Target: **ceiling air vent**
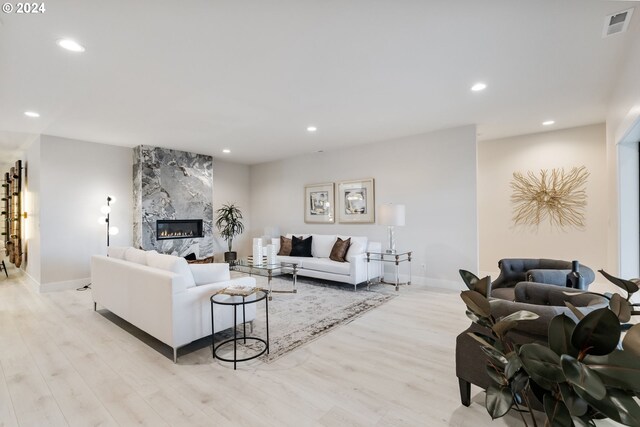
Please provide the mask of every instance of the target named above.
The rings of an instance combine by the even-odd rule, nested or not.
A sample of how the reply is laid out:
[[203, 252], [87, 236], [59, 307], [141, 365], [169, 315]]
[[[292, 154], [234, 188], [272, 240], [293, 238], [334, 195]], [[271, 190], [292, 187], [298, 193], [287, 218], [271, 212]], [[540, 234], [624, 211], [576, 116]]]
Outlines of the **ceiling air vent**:
[[606, 16], [605, 19], [602, 37], [604, 38], [616, 34], [624, 32], [627, 30], [634, 9], [632, 8], [627, 10], [610, 15]]

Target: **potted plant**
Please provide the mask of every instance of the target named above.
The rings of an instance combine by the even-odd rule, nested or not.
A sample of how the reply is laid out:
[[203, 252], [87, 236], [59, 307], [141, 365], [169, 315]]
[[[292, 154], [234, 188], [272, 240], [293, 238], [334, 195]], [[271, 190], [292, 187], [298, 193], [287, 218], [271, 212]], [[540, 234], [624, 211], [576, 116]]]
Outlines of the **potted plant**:
[[621, 324], [629, 321], [637, 306], [630, 301], [632, 294], [638, 290], [637, 283], [612, 276], [601, 270], [599, 271], [610, 281], [627, 292], [626, 298], [616, 293], [604, 296], [610, 300], [609, 308], [599, 308], [585, 315], [570, 304], [566, 304], [578, 319], [578, 323], [561, 313], [551, 321], [547, 346], [536, 343], [514, 345], [508, 341], [508, 333], [518, 322], [536, 319], [536, 314], [522, 310], [503, 318], [494, 318], [491, 313], [491, 305], [483, 291], [489, 278], [474, 281], [470, 284], [471, 290], [462, 292], [461, 296], [467, 307], [467, 315], [477, 324], [483, 326], [488, 333], [469, 333], [478, 341], [489, 358], [487, 371], [493, 383], [486, 391], [486, 408], [493, 419], [504, 416], [512, 407], [519, 413], [525, 426], [529, 425], [523, 415], [530, 413], [533, 427], [537, 425], [528, 396], [534, 395], [543, 406], [547, 420], [545, 426], [571, 426], [582, 427], [595, 426], [594, 419], [608, 418], [627, 426], [640, 426], [640, 406], [636, 399], [640, 392], [640, 325], [626, 325], [627, 333], [621, 341]]
[[232, 250], [233, 237], [241, 234], [244, 230], [244, 226], [242, 222], [243, 216], [241, 211], [237, 205], [228, 203], [216, 210], [216, 218], [215, 225], [223, 238], [228, 244], [228, 252], [224, 252], [224, 258], [226, 262], [233, 263], [237, 258], [237, 253]]

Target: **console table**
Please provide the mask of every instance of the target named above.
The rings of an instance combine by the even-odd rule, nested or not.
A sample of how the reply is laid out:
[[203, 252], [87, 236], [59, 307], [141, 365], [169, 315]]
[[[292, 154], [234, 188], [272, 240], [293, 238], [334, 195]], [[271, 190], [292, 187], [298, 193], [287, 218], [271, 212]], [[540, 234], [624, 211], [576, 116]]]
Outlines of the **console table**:
[[[411, 261], [412, 251], [381, 252], [368, 252], [366, 253], [367, 259], [367, 290], [373, 282], [372, 281], [369, 274], [369, 267], [372, 262], [382, 263], [383, 266], [382, 277], [379, 277], [376, 283], [380, 283], [395, 286], [395, 290], [398, 291], [400, 285], [411, 285]], [[391, 263], [395, 264], [395, 282], [390, 282], [384, 281], [384, 267], [385, 263]], [[408, 263], [409, 273], [409, 278], [407, 282], [401, 284], [399, 277], [400, 264], [404, 262]]]

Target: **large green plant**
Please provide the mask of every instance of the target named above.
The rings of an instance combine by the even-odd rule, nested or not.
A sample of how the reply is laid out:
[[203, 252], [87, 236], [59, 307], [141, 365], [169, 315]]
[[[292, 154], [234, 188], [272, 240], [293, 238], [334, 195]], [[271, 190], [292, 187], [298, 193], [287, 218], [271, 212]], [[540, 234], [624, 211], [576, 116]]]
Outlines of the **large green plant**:
[[518, 411], [524, 424], [528, 426], [525, 415], [528, 411], [533, 425], [537, 426], [530, 399], [534, 396], [542, 403], [547, 419], [547, 426], [595, 426], [594, 419], [608, 418], [628, 426], [640, 426], [640, 406], [637, 401], [640, 391], [640, 325], [631, 326], [620, 344], [621, 330], [620, 322], [627, 322], [632, 308], [629, 296], [639, 288], [633, 282], [611, 276], [601, 271], [611, 282], [627, 291], [627, 298], [623, 299], [618, 294], [608, 295], [610, 307], [595, 310], [586, 315], [568, 303], [578, 322], [563, 314], [554, 317], [549, 325], [548, 346], [535, 343], [515, 345], [508, 340], [508, 332], [521, 322], [536, 319], [537, 314], [521, 311], [496, 319], [491, 313], [491, 302], [480, 292], [489, 278], [474, 281], [469, 286], [473, 288], [460, 294], [467, 307], [467, 315], [475, 323], [483, 327], [487, 333], [470, 333], [480, 344], [488, 359], [487, 372], [493, 383], [486, 391], [486, 408], [493, 419], [503, 417], [512, 407]]
[[226, 242], [227, 240], [229, 252], [232, 252], [232, 246], [233, 238], [244, 231], [244, 225], [242, 222], [243, 216], [241, 210], [235, 204], [231, 203], [232, 204], [224, 204], [223, 206], [216, 210], [216, 218], [215, 225]]

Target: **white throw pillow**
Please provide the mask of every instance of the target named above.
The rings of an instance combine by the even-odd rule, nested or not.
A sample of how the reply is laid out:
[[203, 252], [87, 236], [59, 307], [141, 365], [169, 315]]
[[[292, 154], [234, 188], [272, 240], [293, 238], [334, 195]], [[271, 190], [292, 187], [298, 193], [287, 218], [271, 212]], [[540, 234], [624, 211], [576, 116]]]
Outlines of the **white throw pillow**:
[[312, 234], [312, 253], [313, 257], [320, 258], [329, 258], [332, 249], [336, 241], [336, 235], [330, 235]]
[[194, 278], [188, 263], [183, 257], [154, 253], [150, 253], [147, 257], [147, 265], [151, 267], [175, 273], [181, 278], [179, 280], [184, 282], [187, 289], [195, 286]]
[[145, 251], [131, 247], [126, 249], [124, 256], [124, 260], [128, 261], [143, 265], [146, 265], [147, 261], [147, 255]]
[[113, 246], [109, 246], [107, 250], [107, 255], [110, 257], [118, 259], [124, 259], [125, 254], [126, 250], [130, 248], [130, 247]]
[[347, 253], [346, 258], [356, 256], [365, 253], [367, 249], [368, 245], [368, 238], [365, 236], [344, 236], [338, 235], [341, 239], [346, 240], [347, 238], [351, 238], [351, 244]]

